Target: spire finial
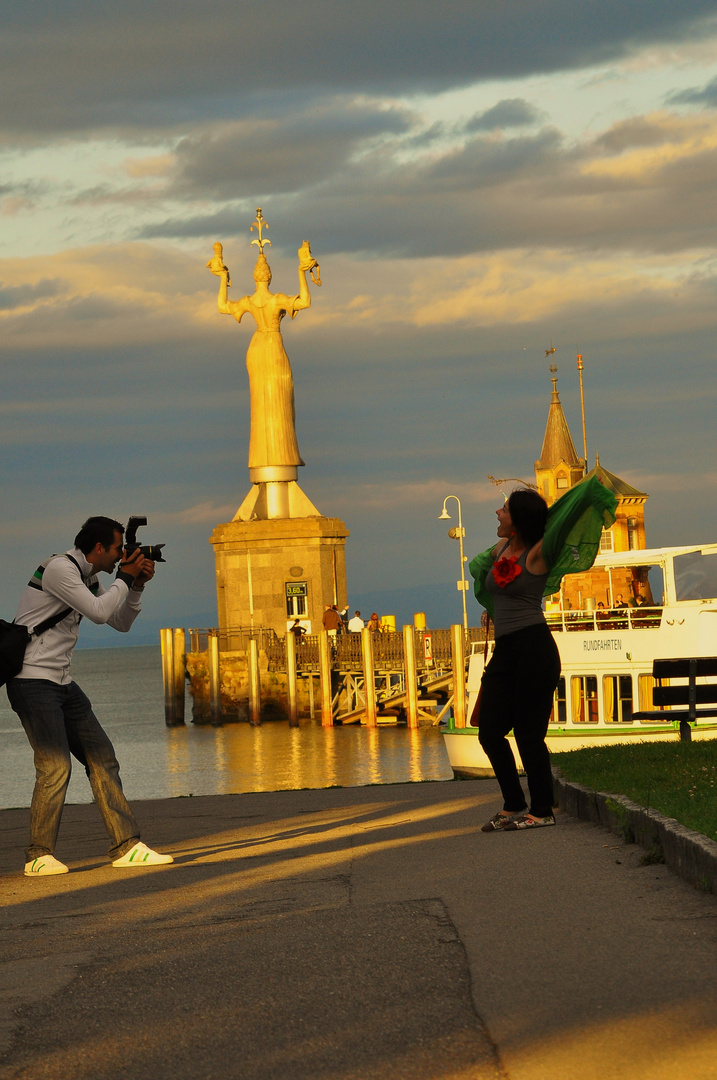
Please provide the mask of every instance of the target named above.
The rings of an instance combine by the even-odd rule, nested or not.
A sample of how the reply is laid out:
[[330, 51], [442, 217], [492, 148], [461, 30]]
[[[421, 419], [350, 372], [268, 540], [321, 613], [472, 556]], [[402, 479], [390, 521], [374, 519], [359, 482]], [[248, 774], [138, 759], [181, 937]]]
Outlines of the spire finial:
[[258, 232], [258, 239], [251, 240], [251, 246], [255, 245], [259, 247], [260, 254], [263, 255], [263, 247], [267, 245], [271, 245], [271, 241], [262, 237], [262, 228], [268, 229], [268, 223], [263, 219], [262, 210], [259, 206], [256, 211], [257, 217], [255, 221], [250, 228], [250, 232], [256, 228]]

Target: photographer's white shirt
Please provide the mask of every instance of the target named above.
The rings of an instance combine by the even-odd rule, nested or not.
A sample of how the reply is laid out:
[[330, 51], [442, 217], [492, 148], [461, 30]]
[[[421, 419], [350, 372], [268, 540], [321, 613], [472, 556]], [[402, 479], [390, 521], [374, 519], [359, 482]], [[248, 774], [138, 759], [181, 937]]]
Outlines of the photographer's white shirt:
[[[79, 632], [80, 616], [86, 617], [96, 624], [107, 624], [122, 633], [129, 630], [141, 609], [141, 593], [130, 589], [124, 580], [114, 580], [108, 589], [103, 588], [94, 569], [79, 549], [73, 548], [64, 554], [52, 557], [45, 565], [41, 578], [36, 576], [23, 592], [14, 622], [27, 626], [30, 631], [44, 620], [68, 607], [74, 608], [66, 617], [39, 637], [33, 636], [26, 650], [24, 664], [17, 677], [23, 679], [44, 679], [60, 684], [71, 683], [70, 663]], [[81, 573], [67, 555], [71, 555], [80, 567]]]

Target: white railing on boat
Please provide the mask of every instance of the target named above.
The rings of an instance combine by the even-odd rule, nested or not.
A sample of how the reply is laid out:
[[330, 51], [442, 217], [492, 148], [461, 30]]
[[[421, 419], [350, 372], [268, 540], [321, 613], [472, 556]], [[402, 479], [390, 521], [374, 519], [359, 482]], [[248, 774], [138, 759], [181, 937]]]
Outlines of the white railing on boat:
[[549, 611], [545, 613], [546, 620], [552, 631], [575, 632], [659, 629], [661, 624], [663, 608], [656, 606], [642, 606], [633, 608]]

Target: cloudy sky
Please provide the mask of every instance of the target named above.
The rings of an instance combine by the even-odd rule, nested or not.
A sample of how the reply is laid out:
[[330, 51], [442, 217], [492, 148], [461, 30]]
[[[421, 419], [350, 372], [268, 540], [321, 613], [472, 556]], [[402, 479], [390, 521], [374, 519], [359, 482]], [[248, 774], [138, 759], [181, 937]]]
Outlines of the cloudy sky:
[[589, 456], [647, 492], [648, 544], [715, 541], [715, 399], [717, 164], [717, 0], [443, 0], [351, 1], [102, 0], [5, 1], [0, 19], [0, 256], [2, 515], [1, 614], [11, 616], [23, 582], [41, 557], [68, 546], [81, 520], [90, 513], [149, 515], [146, 540], [167, 542], [169, 561], [146, 606], [155, 623], [206, 625], [216, 618], [211, 528], [231, 518], [247, 492], [248, 391], [244, 357], [252, 329], [216, 313], [216, 281], [205, 268], [214, 240], [221, 239], [237, 298], [253, 288], [250, 225], [260, 204], [268, 222], [275, 290], [295, 290], [297, 247], [309, 239], [324, 281], [311, 308], [283, 329], [295, 379], [302, 487], [323, 513], [347, 521], [349, 597], [380, 608], [387, 592], [425, 587], [430, 620], [460, 619], [457, 547], [437, 520], [445, 494], [460, 495], [471, 554], [491, 541], [496, 494], [486, 476], [529, 478], [540, 450], [551, 390], [545, 349], [555, 345], [561, 397], [578, 447], [582, 446], [575, 352], [584, 354]]

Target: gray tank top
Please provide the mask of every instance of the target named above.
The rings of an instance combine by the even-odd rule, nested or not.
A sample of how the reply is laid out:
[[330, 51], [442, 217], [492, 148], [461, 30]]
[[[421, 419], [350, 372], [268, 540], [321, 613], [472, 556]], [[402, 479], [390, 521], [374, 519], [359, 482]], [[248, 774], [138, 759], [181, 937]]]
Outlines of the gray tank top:
[[495, 580], [492, 568], [488, 573], [486, 580], [486, 587], [493, 600], [494, 606], [494, 625], [496, 638], [508, 633], [545, 622], [542, 606], [542, 598], [548, 574], [531, 575], [526, 566], [528, 552], [527, 548], [516, 560], [522, 572], [503, 588]]

